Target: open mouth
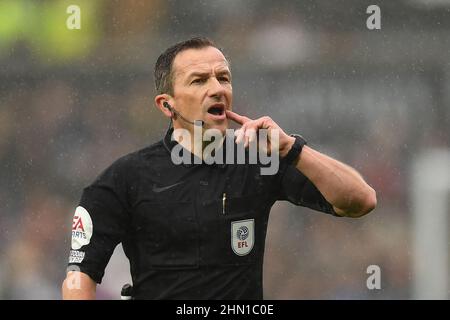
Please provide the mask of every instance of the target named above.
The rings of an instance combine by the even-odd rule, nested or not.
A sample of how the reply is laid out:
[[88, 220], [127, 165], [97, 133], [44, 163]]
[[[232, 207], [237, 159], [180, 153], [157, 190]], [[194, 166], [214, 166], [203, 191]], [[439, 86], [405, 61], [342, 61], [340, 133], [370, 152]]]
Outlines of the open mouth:
[[209, 108], [207, 112], [213, 115], [220, 116], [224, 114], [225, 110], [225, 108], [223, 104], [216, 104], [209, 107]]

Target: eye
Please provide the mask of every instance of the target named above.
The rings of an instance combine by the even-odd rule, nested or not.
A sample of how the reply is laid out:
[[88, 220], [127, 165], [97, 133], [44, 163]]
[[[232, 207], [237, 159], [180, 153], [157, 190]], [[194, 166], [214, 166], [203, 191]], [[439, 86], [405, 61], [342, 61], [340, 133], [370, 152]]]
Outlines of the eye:
[[224, 76], [222, 77], [220, 77], [217, 79], [221, 82], [228, 82], [226, 83], [230, 82], [230, 79], [228, 77]]
[[207, 80], [204, 78], [196, 78], [198, 79], [194, 79], [191, 83], [192, 84], [201, 84], [205, 82]]

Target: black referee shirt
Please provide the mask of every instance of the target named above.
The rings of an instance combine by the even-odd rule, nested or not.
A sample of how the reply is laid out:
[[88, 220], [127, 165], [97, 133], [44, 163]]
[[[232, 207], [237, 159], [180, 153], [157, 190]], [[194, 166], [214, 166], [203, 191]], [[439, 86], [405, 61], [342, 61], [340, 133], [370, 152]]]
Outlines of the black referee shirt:
[[278, 173], [274, 175], [260, 175], [261, 166], [256, 164], [188, 164], [175, 165], [171, 160], [170, 151], [176, 143], [170, 139], [172, 132], [168, 132], [164, 139], [150, 146], [121, 158], [104, 171], [91, 185], [84, 189], [79, 206], [76, 211], [72, 227], [72, 247], [68, 265], [75, 265], [99, 284], [103, 278], [105, 268], [116, 246], [121, 242], [130, 263], [135, 299], [263, 299], [263, 260], [265, 239], [270, 209], [276, 200], [286, 200], [296, 204], [334, 215], [332, 207], [310, 181], [292, 165], [288, 165], [281, 159]]

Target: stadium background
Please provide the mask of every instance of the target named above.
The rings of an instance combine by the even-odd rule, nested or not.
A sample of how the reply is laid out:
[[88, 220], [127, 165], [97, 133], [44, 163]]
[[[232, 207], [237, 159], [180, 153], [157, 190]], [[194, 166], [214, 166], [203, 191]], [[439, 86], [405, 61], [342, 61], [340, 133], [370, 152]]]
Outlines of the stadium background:
[[[418, 158], [434, 150], [450, 150], [450, 0], [360, 1], [280, 1], [256, 0], [184, 1], [178, 0], [56, 1], [1, 0], [0, 5], [0, 299], [59, 299], [69, 249], [71, 220], [82, 189], [116, 158], [160, 139], [168, 122], [153, 105], [154, 88], [152, 71], [156, 58], [167, 46], [194, 35], [209, 36], [224, 48], [232, 63], [235, 110], [252, 117], [269, 115], [287, 131], [302, 133], [314, 147], [355, 167], [378, 192], [378, 208], [363, 219], [336, 219], [285, 203], [276, 203], [271, 214], [265, 260], [265, 299], [406, 299], [423, 297], [417, 291], [417, 261], [427, 261], [427, 256], [418, 255], [414, 244], [421, 236], [414, 217], [414, 203], [427, 200], [412, 197], [413, 168]], [[120, 287], [128, 278], [128, 266], [119, 247], [111, 260], [103, 283], [98, 289], [98, 298], [118, 299]], [[446, 239], [441, 267], [448, 272], [439, 274], [440, 289], [433, 284], [427, 285], [431, 297], [449, 299], [448, 243]], [[381, 7], [381, 30], [368, 31], [366, 9], [372, 3]], [[68, 30], [66, 7], [75, 3], [81, 7], [81, 30]], [[381, 290], [368, 290], [366, 269], [370, 264], [381, 267]], [[448, 221], [439, 237], [447, 239], [450, 225]], [[430, 253], [435, 249], [432, 237], [426, 244]], [[432, 220], [434, 210], [420, 213]], [[430, 264], [428, 273], [433, 273], [435, 265]], [[446, 215], [450, 211], [447, 200]]]

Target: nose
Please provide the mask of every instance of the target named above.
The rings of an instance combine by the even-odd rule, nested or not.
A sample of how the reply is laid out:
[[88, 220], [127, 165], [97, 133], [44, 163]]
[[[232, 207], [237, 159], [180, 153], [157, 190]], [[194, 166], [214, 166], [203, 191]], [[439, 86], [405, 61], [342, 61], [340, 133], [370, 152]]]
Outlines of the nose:
[[225, 94], [226, 89], [223, 84], [220, 83], [217, 78], [213, 77], [212, 77], [210, 82], [209, 80], [208, 95], [209, 96], [215, 98], [218, 100], [220, 100]]

